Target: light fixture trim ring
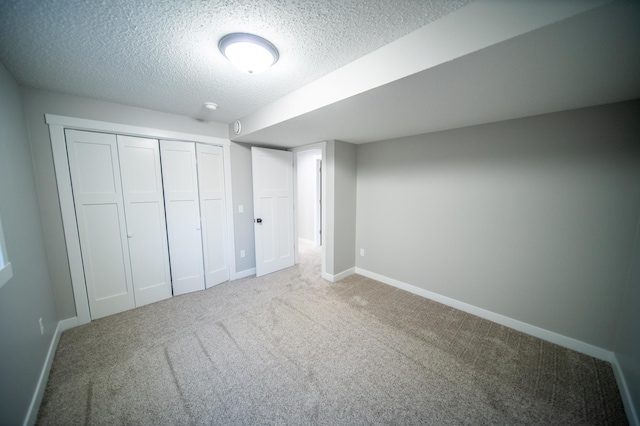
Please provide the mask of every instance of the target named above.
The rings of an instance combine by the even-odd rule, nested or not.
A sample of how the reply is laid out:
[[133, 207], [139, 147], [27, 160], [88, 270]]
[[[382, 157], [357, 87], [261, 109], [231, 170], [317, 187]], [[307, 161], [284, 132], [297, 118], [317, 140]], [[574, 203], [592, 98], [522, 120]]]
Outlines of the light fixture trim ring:
[[248, 33], [231, 33], [224, 36], [219, 40], [218, 47], [220, 52], [228, 59], [230, 58], [226, 54], [226, 49], [233, 44], [238, 43], [250, 43], [261, 47], [268, 51], [273, 58], [272, 66], [278, 62], [279, 58], [279, 54], [278, 50], [273, 43], [262, 37]]

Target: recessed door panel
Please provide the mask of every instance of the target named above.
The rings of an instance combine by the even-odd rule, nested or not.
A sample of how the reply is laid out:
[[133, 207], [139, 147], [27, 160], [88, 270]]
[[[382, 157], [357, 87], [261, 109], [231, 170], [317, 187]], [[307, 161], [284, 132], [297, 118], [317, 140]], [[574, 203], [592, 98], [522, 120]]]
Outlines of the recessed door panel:
[[261, 217], [262, 221], [255, 235], [260, 234], [260, 247], [262, 252], [261, 259], [263, 264], [272, 264], [276, 259], [276, 244], [277, 240], [276, 227], [274, 210], [275, 199], [272, 197], [265, 197], [260, 200], [261, 213], [258, 215]]
[[201, 247], [201, 233], [198, 226], [198, 204], [193, 200], [176, 200], [170, 201], [167, 208], [169, 212], [168, 221], [171, 225], [170, 229], [171, 251], [181, 261], [177, 262], [173, 262], [173, 274], [181, 279], [188, 279], [202, 277], [203, 271], [203, 267]]
[[95, 204], [82, 206], [82, 227], [84, 231], [85, 243], [82, 250], [85, 255], [85, 276], [93, 284], [95, 301], [100, 301], [125, 295], [128, 291], [125, 264], [126, 253], [120, 236], [121, 222], [117, 204]]
[[225, 210], [223, 200], [206, 200], [201, 202], [203, 206], [203, 223], [207, 223], [206, 230], [206, 234], [205, 245], [207, 274], [227, 269], [227, 263], [225, 245]]
[[118, 136], [118, 143], [121, 172], [123, 183], [123, 187], [127, 194], [155, 194], [162, 193], [162, 189], [159, 156], [158, 141], [140, 138]]
[[[171, 296], [167, 250], [167, 246], [160, 229], [164, 229], [165, 225], [162, 204], [157, 202], [146, 202], [144, 203], [132, 203], [128, 205], [127, 218], [131, 230], [129, 241], [129, 247], [131, 255], [133, 280], [136, 292], [144, 292], [156, 287], [165, 286], [167, 290], [158, 301]], [[143, 305], [139, 302], [140, 298], [136, 296], [137, 306]], [[165, 268], [165, 259], [167, 263]]]
[[180, 145], [194, 145], [193, 143], [181, 142], [174, 142], [162, 141], [162, 166], [165, 173], [169, 174], [170, 178], [164, 180], [165, 191], [174, 194], [184, 193], [185, 194], [192, 194], [197, 191], [197, 184], [195, 164], [195, 152]]
[[224, 193], [224, 180], [223, 155], [221, 147], [197, 144], [198, 164], [203, 167], [198, 167], [199, 177], [199, 182], [200, 190], [204, 192], [215, 192], [222, 197]]
[[117, 193], [115, 176], [113, 174], [114, 166], [113, 161], [114, 157], [113, 146], [109, 144], [101, 143], [91, 143], [85, 135], [86, 143], [81, 140], [74, 142], [74, 147], [73, 151], [76, 170], [77, 189], [84, 194], [113, 194]]
[[278, 225], [276, 229], [278, 230], [277, 237], [278, 241], [277, 245], [278, 249], [278, 255], [280, 259], [286, 259], [293, 255], [293, 245], [289, 243], [293, 241], [292, 228], [290, 225], [293, 221], [292, 215], [293, 211], [289, 209], [290, 201], [289, 197], [278, 197], [276, 201], [278, 206], [277, 209], [278, 214], [277, 219]]

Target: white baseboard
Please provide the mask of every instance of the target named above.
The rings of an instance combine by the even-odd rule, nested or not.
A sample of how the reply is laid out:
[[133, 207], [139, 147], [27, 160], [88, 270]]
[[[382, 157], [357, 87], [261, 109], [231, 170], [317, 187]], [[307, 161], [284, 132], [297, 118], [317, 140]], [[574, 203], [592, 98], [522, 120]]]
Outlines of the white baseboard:
[[321, 273], [322, 278], [328, 281], [333, 282], [334, 282], [334, 276], [324, 272]]
[[356, 273], [356, 268], [351, 268], [347, 270], [346, 270], [335, 275], [333, 275], [323, 272], [321, 277], [328, 281], [332, 282], [336, 282]]
[[361, 268], [355, 267], [355, 273], [395, 287], [477, 316], [556, 344], [561, 346], [611, 363], [615, 378], [620, 391], [627, 418], [631, 426], [640, 426], [640, 421], [623, 372], [615, 353], [575, 339], [517, 320], [426, 290]]
[[76, 327], [80, 325], [77, 317], [73, 317], [63, 320], [61, 320], [58, 325], [59, 328], [61, 333], [72, 328]]
[[56, 350], [59, 342], [60, 336], [62, 332], [78, 325], [79, 324], [77, 316], [57, 322], [57, 326], [52, 338], [38, 381], [37, 385], [24, 421], [24, 425], [27, 426], [34, 425], [36, 421], [39, 408], [43, 397], [50, 371], [55, 355]]
[[640, 426], [640, 420], [633, 400], [622, 369], [614, 352], [611, 362], [615, 378], [620, 391], [621, 397], [630, 426]]
[[256, 269], [254, 268], [236, 272], [232, 275], [230, 279], [231, 281], [251, 276], [256, 274]]
[[505, 326], [545, 340], [563, 347], [571, 349], [598, 359], [610, 362], [613, 356], [612, 352], [601, 348], [542, 328], [481, 308], [418, 287], [375, 273], [360, 268], [356, 268], [356, 273], [375, 280], [432, 300]]

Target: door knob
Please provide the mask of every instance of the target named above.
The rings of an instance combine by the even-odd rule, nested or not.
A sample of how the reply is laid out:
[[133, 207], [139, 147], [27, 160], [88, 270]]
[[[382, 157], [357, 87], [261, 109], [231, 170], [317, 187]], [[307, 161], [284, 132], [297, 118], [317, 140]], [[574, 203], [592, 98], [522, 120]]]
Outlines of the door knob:
[[262, 222], [262, 220], [263, 219], [260, 218], [256, 219], [256, 222], [259, 224], [263, 223]]
[[129, 232], [127, 234], [128, 239], [129, 238], [133, 238], [133, 233]]

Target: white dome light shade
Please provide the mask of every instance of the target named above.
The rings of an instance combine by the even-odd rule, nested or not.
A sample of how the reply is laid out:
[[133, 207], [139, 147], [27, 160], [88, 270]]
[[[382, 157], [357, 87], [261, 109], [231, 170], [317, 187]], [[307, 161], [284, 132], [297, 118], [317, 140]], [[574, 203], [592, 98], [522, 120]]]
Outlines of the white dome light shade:
[[224, 56], [237, 68], [243, 72], [251, 74], [258, 74], [264, 72], [271, 66], [276, 63], [279, 57], [278, 51], [274, 45], [264, 38], [252, 34], [242, 33], [234, 33], [224, 36], [219, 43], [219, 49]]

